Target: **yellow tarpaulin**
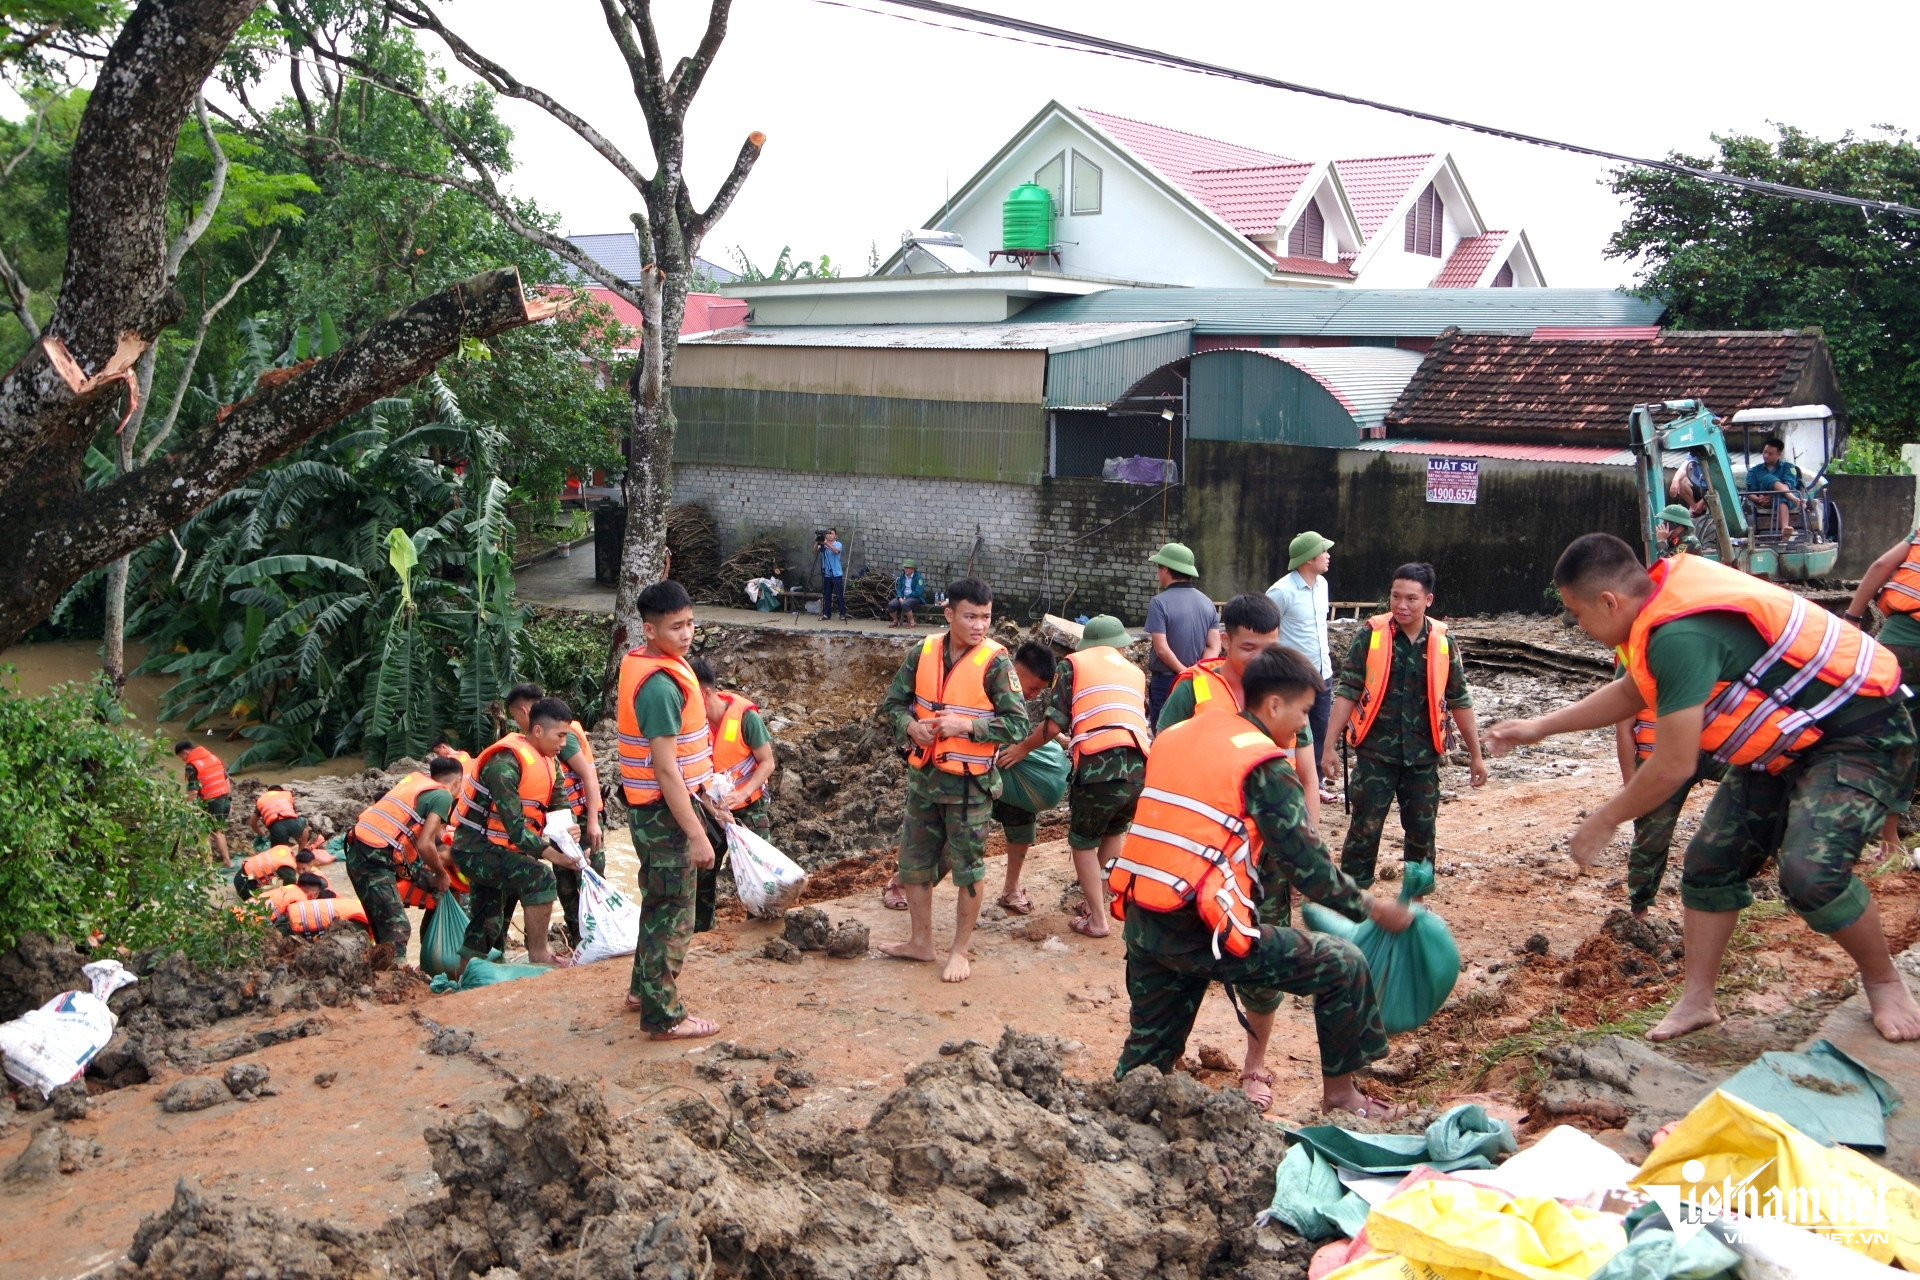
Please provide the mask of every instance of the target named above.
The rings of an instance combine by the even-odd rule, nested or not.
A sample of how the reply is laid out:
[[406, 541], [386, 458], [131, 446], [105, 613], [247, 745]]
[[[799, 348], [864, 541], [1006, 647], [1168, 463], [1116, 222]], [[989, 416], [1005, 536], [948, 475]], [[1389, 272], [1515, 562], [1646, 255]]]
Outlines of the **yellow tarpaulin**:
[[1436, 1180], [1418, 1185], [1376, 1207], [1366, 1221], [1366, 1236], [1375, 1251], [1331, 1273], [1325, 1280], [1583, 1280], [1626, 1245], [1625, 1233], [1617, 1220], [1534, 1196], [1512, 1198], [1493, 1190], [1458, 1181]]
[[1677, 1186], [1712, 1216], [1724, 1216], [1730, 1208], [1746, 1216], [1765, 1217], [1813, 1230], [1881, 1263], [1896, 1262], [1909, 1271], [1920, 1271], [1920, 1189], [1857, 1152], [1844, 1147], [1825, 1147], [1772, 1114], [1716, 1089], [1679, 1123], [1641, 1168], [1636, 1182], [1643, 1187]]

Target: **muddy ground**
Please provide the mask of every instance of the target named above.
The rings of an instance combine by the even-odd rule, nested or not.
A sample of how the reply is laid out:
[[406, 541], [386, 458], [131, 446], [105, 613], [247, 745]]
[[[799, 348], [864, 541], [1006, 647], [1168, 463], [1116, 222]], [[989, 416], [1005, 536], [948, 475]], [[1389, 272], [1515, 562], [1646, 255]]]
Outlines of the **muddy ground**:
[[[152, 1277], [244, 1274], [485, 1276], [497, 1264], [524, 1276], [615, 1275], [1302, 1275], [1303, 1245], [1280, 1229], [1252, 1230], [1280, 1148], [1234, 1090], [1241, 1037], [1223, 1000], [1208, 998], [1181, 1077], [1113, 1086], [1108, 1077], [1126, 1027], [1120, 945], [1070, 933], [1071, 870], [1057, 842], [1030, 859], [1031, 918], [984, 907], [971, 983], [945, 987], [926, 966], [808, 952], [794, 965], [761, 957], [779, 924], [734, 919], [696, 940], [682, 986], [692, 1010], [721, 1019], [729, 1046], [651, 1044], [619, 1008], [628, 970], [620, 961], [440, 998], [347, 932], [241, 975], [193, 975], [146, 956], [147, 980], [116, 997], [124, 1032], [84, 1106], [0, 1102], [0, 1275], [54, 1278], [122, 1263]], [[1574, 878], [1560, 846], [1575, 823], [1618, 784], [1610, 735], [1596, 732], [1496, 760], [1486, 789], [1447, 769], [1435, 910], [1451, 924], [1467, 966], [1449, 1004], [1373, 1069], [1373, 1091], [1430, 1107], [1472, 1098], [1530, 1133], [1575, 1122], [1636, 1159], [1652, 1129], [1740, 1062], [1802, 1042], [1853, 988], [1846, 957], [1799, 925], [1768, 890], [1744, 921], [1720, 989], [1727, 1022], [1654, 1056], [1637, 1037], [1677, 990], [1677, 903], [1669, 888], [1645, 927], [1623, 917], [1624, 829], [1597, 874]], [[781, 740], [775, 837], [815, 871], [807, 897], [886, 943], [906, 924], [878, 904], [897, 830], [897, 760], [869, 714], [907, 643], [888, 637], [780, 638], [736, 632], [705, 637], [715, 666], [760, 701]], [[1591, 687], [1607, 658], [1563, 626], [1529, 618], [1460, 627], [1466, 653], [1484, 626], [1491, 658], [1539, 648], [1537, 669], [1469, 667], [1481, 721], [1541, 712]], [[1273, 1118], [1310, 1119], [1319, 1091], [1310, 1009], [1285, 1005], [1268, 1064], [1278, 1077]], [[1920, 941], [1920, 873], [1864, 867], [1896, 950]], [[0, 1000], [33, 1001], [73, 981], [78, 953], [0, 957]], [[309, 811], [343, 825], [381, 780], [363, 776], [297, 786]], [[212, 1101], [204, 1111], [163, 1110], [168, 1090], [191, 1088]], [[1608, 1081], [1665, 1079], [1652, 1102]], [[1701, 787], [1680, 822], [1684, 843], [1712, 791]], [[1002, 1036], [1007, 1026], [1061, 1037], [1056, 1044]], [[935, 897], [940, 937], [951, 918], [951, 889]], [[1336, 846], [1346, 821], [1335, 803], [1324, 824]], [[1397, 833], [1390, 825], [1381, 863], [1397, 863]]]

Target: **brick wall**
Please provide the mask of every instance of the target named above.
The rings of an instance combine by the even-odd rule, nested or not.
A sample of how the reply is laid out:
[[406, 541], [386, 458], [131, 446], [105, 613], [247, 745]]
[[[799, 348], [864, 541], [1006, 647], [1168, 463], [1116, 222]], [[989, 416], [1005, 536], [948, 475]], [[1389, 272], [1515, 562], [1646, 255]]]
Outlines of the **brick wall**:
[[845, 561], [850, 575], [872, 566], [896, 573], [901, 559], [912, 556], [936, 589], [966, 572], [971, 557], [973, 571], [991, 582], [1002, 609], [1018, 620], [1042, 609], [1076, 615], [1115, 611], [1128, 625], [1140, 625], [1156, 585], [1147, 557], [1166, 539], [1180, 539], [1183, 522], [1182, 490], [1174, 489], [1162, 497], [1158, 491], [1088, 478], [1047, 479], [1036, 486], [682, 463], [674, 468], [673, 499], [707, 504], [719, 524], [724, 555], [761, 533], [780, 537], [792, 562], [810, 568], [813, 530], [833, 525], [846, 545]]

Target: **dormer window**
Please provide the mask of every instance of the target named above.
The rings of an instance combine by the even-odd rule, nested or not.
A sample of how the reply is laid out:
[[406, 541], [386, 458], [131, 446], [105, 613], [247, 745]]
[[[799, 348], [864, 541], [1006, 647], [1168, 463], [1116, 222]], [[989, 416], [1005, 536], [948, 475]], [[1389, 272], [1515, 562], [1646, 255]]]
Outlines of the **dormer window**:
[[1514, 272], [1510, 261], [1503, 264], [1492, 280], [1491, 287], [1502, 288], [1509, 288], [1514, 287]]
[[1289, 233], [1287, 244], [1287, 257], [1322, 259], [1324, 255], [1324, 217], [1316, 201], [1310, 201], [1306, 208]]
[[1059, 216], [1065, 209], [1066, 179], [1066, 157], [1063, 151], [1038, 168], [1033, 175], [1033, 183], [1048, 190], [1051, 196], [1055, 216]]
[[1072, 199], [1071, 212], [1075, 215], [1100, 214], [1102, 205], [1102, 172], [1100, 167], [1076, 150], [1072, 154]]
[[1444, 225], [1444, 207], [1433, 184], [1429, 184], [1416, 200], [1406, 216], [1404, 246], [1406, 252], [1436, 258], [1441, 257]]

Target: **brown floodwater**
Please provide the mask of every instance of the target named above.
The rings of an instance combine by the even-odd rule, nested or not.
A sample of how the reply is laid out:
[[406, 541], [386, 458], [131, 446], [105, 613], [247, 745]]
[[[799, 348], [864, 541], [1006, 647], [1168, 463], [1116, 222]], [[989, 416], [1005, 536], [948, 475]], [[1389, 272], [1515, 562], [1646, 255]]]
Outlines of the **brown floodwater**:
[[[93, 678], [100, 670], [100, 642], [94, 639], [21, 644], [0, 651], [0, 667], [12, 666], [13, 672], [6, 682], [21, 695], [42, 695], [59, 683]], [[181, 721], [158, 721], [159, 696], [174, 683], [170, 675], [135, 675], [127, 681], [126, 702], [141, 728], [151, 728], [172, 738], [188, 737], [208, 747], [230, 765], [252, 744], [234, 733], [238, 722], [231, 717], [215, 716], [189, 734]], [[314, 766], [255, 765], [246, 772], [270, 774], [276, 778], [295, 779], [349, 773], [366, 767], [363, 757], [345, 755]], [[130, 641], [127, 647], [127, 665], [137, 667], [147, 656], [146, 646]]]

